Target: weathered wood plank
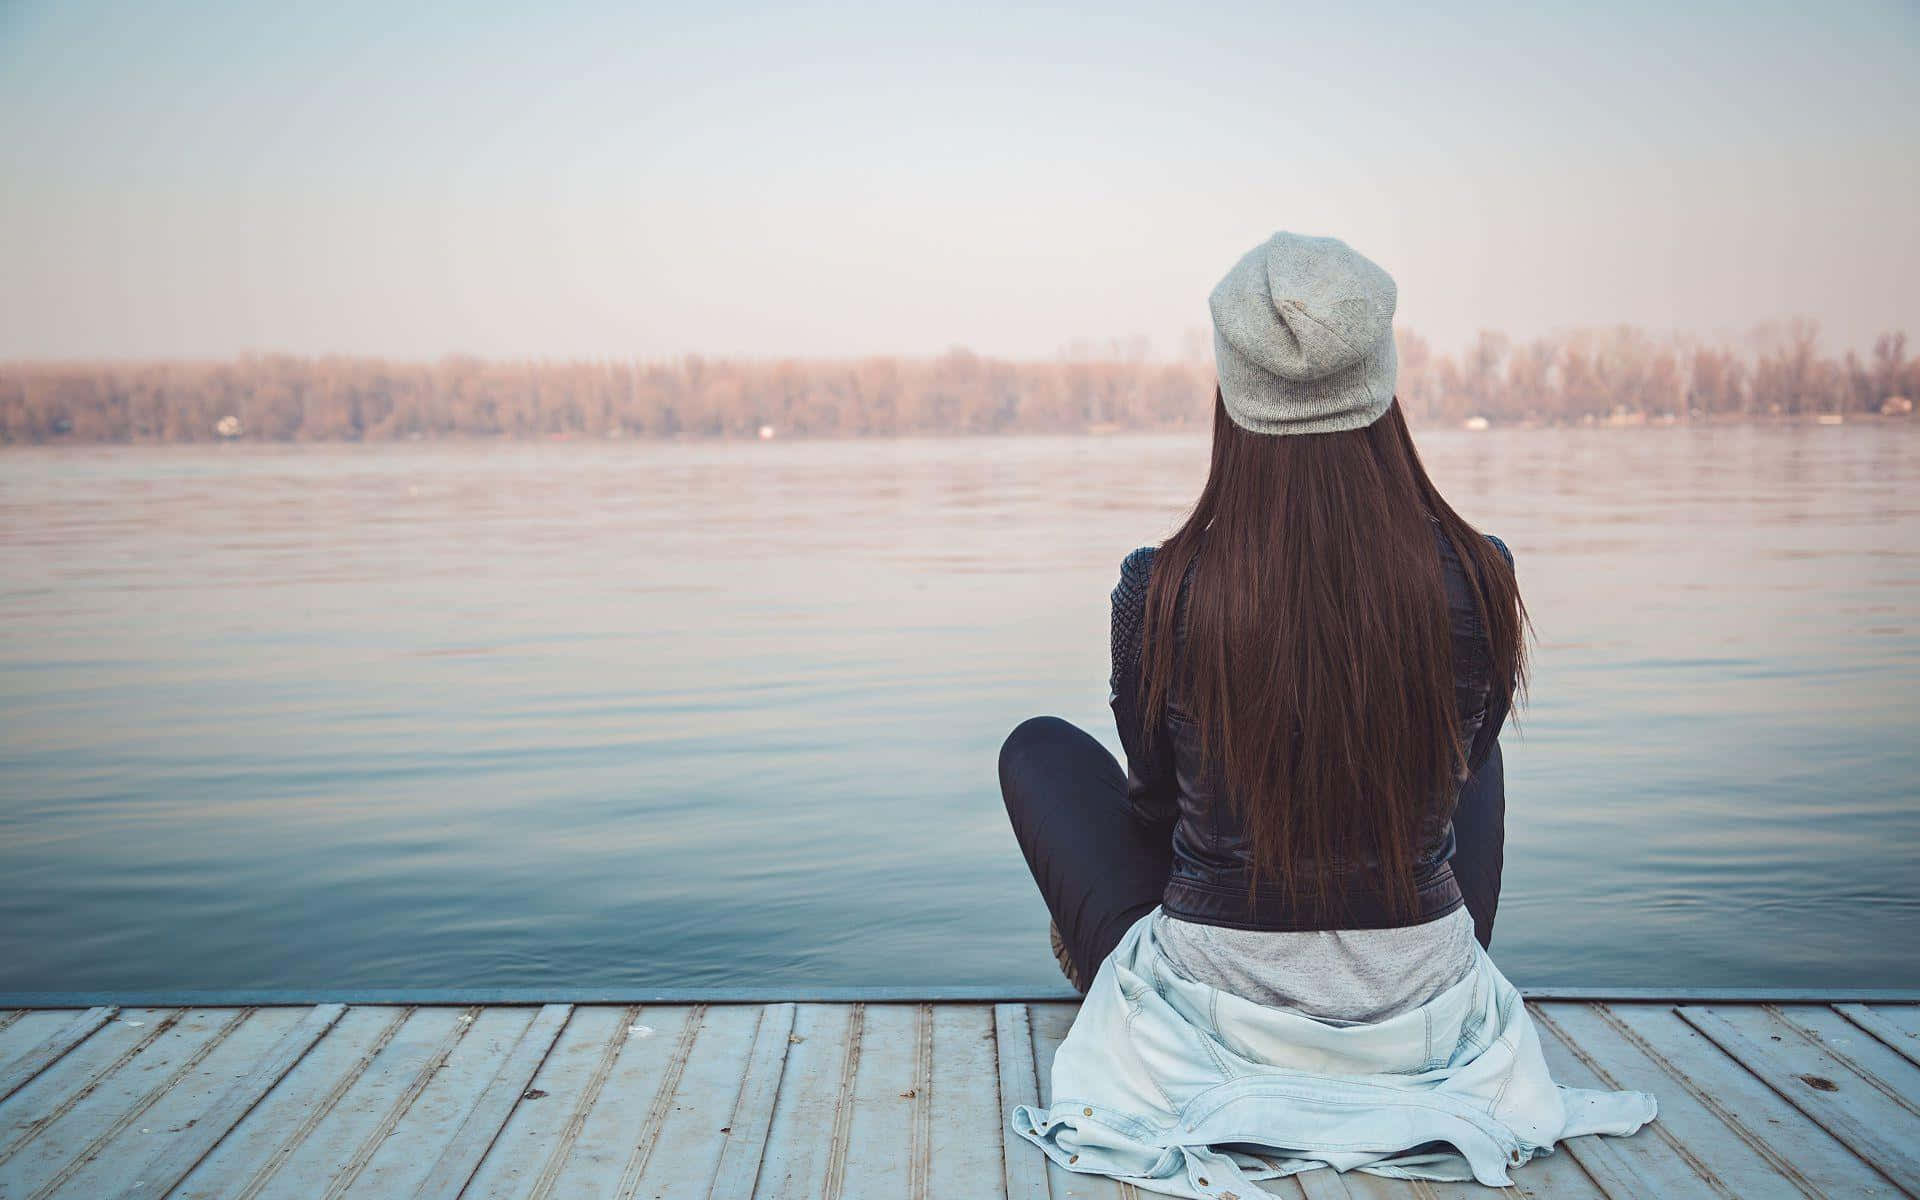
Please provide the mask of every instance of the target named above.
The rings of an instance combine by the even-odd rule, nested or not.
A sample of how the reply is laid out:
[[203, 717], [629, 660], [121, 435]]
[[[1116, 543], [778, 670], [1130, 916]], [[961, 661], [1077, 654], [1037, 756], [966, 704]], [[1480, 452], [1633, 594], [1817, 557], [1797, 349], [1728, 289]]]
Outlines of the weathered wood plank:
[[1024, 1004], [999, 1004], [993, 1009], [1003, 1151], [1003, 1179], [1008, 1200], [1049, 1200], [1050, 1191], [1045, 1158], [1040, 1150], [1013, 1132], [1008, 1124], [1010, 1111], [1019, 1105], [1038, 1106], [1039, 1094], [1029, 1008]]
[[[1615, 1200], [1646, 1196], [1672, 1196], [1731, 1195], [1710, 1171], [1705, 1177], [1663, 1124], [1657, 1120], [1630, 1138], [1587, 1135], [1566, 1140], [1561, 1146], [1605, 1194]], [[1598, 1055], [1608, 1047], [1589, 1048], [1560, 1022], [1570, 1012], [1567, 1005], [1551, 1003], [1532, 1006], [1543, 1053], [1555, 1081], [1573, 1086], [1611, 1090], [1623, 1087], [1610, 1068]]]
[[851, 1200], [879, 1197], [925, 1200], [929, 1182], [932, 1049], [932, 1029], [930, 1005], [865, 1005], [865, 1026], [846, 1136], [847, 1146], [842, 1197]]
[[638, 1020], [639, 1007], [591, 1006], [576, 1009], [552, 1049], [469, 1184], [464, 1194], [467, 1200], [502, 1200], [551, 1196], [556, 1181], [627, 1040], [629, 1028]]
[[470, 1030], [406, 1108], [367, 1161], [363, 1170], [345, 1195], [381, 1199], [416, 1194], [481, 1098], [488, 1082], [498, 1075], [536, 1019], [536, 1012], [525, 1008], [486, 1008], [479, 1010]]
[[1833, 1007], [1845, 1018], [1911, 1062], [1920, 1065], [1920, 1029], [1904, 1028], [1883, 1012], [1858, 1004], [1841, 1004]]
[[993, 1011], [988, 1006], [973, 1004], [935, 1005], [932, 1011], [932, 1091], [930, 1112], [931, 1168], [928, 1193], [932, 1200], [975, 1200], [979, 1197], [1003, 1197], [1002, 1161], [1005, 1114], [999, 1106]]
[[633, 1150], [612, 1194], [616, 1200], [632, 1200], [636, 1197], [693, 1198], [709, 1194], [760, 1024], [761, 1011], [758, 1006], [727, 1006], [706, 1008], [673, 1091], [654, 1094], [659, 1110], [629, 1112], [628, 1121], [640, 1119], [658, 1131], [650, 1143], [629, 1142]]
[[726, 1137], [707, 1195], [718, 1200], [753, 1196], [793, 1033], [795, 1005], [775, 1004], [764, 1007], [726, 1132]]
[[151, 1158], [178, 1138], [195, 1134], [211, 1105], [237, 1081], [245, 1078], [300, 1020], [307, 1010], [284, 1008], [246, 1012], [179, 1071], [146, 1102], [121, 1116], [64, 1171], [61, 1182], [44, 1184], [40, 1194], [94, 1199], [117, 1195], [142, 1176], [137, 1173]]
[[1873, 1013], [1909, 1034], [1920, 1036], [1920, 1004], [1909, 1003], [1869, 1002]]
[[[1682, 1005], [1676, 1012], [1795, 1106], [1904, 1189], [1920, 1194], [1920, 1161], [1911, 1138], [1901, 1138], [1892, 1131], [1911, 1125], [1911, 1115], [1820, 1047], [1791, 1033], [1759, 1032], [1767, 1044], [1763, 1047], [1719, 1010]], [[1758, 1016], [1769, 1023], [1778, 1020], [1764, 1012]], [[1742, 1018], [1742, 1023], [1752, 1026], [1752, 1018]]]
[[[534, 1186], [527, 1194], [534, 1200], [580, 1196], [608, 1197], [617, 1194], [630, 1162], [636, 1163], [635, 1179], [653, 1150], [700, 1027], [703, 1009], [674, 1006], [655, 1008], [578, 1010], [566, 1036], [571, 1037], [575, 1028], [594, 1029], [586, 1015], [607, 1012], [617, 1015], [608, 1034], [612, 1061], [591, 1100], [583, 1093], [573, 1104], [580, 1115], [570, 1146], [546, 1149]], [[549, 1088], [556, 1100], [563, 1092]], [[528, 1103], [522, 1112], [538, 1107]]]
[[[330, 1004], [314, 1007], [255, 1061], [252, 1070], [228, 1086], [212, 1103], [178, 1129], [175, 1137], [135, 1172], [136, 1179], [120, 1191], [122, 1200], [140, 1200], [167, 1195], [260, 1101], [333, 1026], [344, 1013], [344, 1005]], [[285, 1015], [277, 1012], [257, 1014], [244, 1031], [260, 1030], [263, 1037], [270, 1027], [267, 1018]], [[230, 1038], [223, 1051], [239, 1050], [240, 1037]]]
[[[108, 1005], [87, 1009], [48, 1034], [34, 1046], [0, 1067], [0, 1101], [4, 1101], [95, 1032], [118, 1010]], [[40, 1022], [26, 1022], [27, 1031], [34, 1031]]]
[[[1613, 1086], [1651, 1092], [1659, 1099], [1660, 1109], [1656, 1124], [1643, 1133], [1666, 1140], [1710, 1189], [1720, 1195], [1755, 1196], [1778, 1188], [1792, 1164], [1774, 1153], [1767, 1140], [1738, 1123], [1728, 1122], [1729, 1113], [1689, 1085], [1672, 1063], [1626, 1027], [1614, 1009], [1629, 1007], [1559, 1003], [1537, 1006], [1599, 1066]], [[1720, 1070], [1741, 1071], [1738, 1065], [1719, 1055]]]
[[[1669, 1122], [1688, 1099], [1712, 1113], [1745, 1143], [1751, 1156], [1772, 1166], [1780, 1175], [1772, 1190], [1784, 1195], [1863, 1196], [1889, 1192], [1887, 1181], [1857, 1156], [1681, 1018], [1667, 1004], [1604, 1005], [1599, 1012], [1650, 1059], [1660, 1064], [1670, 1082], [1657, 1091], [1661, 1106], [1660, 1123]], [[1720, 1170], [1734, 1151], [1719, 1142], [1701, 1141], [1711, 1148], [1707, 1159]]]
[[1920, 1066], [1828, 1006], [1771, 1006], [1762, 1006], [1804, 1037], [1842, 1060], [1907, 1110], [1916, 1135], [1920, 1137]]
[[336, 1105], [401, 1028], [409, 1010], [388, 1008], [349, 1009], [280, 1083], [194, 1168], [171, 1196], [171, 1200], [251, 1200]]
[[0, 1166], [0, 1193], [12, 1200], [43, 1200], [64, 1186], [88, 1161], [167, 1093], [247, 1018], [250, 1010], [197, 1010], [162, 1016], [158, 1036], [142, 1040], [133, 1054], [116, 1057], [111, 1071], [91, 1086], [85, 1086], [40, 1129]]
[[[91, 1016], [83, 1011], [62, 1010], [14, 1010], [0, 1034], [0, 1077], [12, 1077], [18, 1063], [75, 1023], [76, 1018]], [[100, 1010], [113, 1013], [113, 1006], [99, 1006]], [[6, 1097], [0, 1096], [1, 1103]]]
[[297, 1007], [236, 1013], [204, 1047], [184, 1060], [137, 1103], [105, 1126], [51, 1179], [40, 1184], [35, 1196], [85, 1196], [90, 1200], [118, 1193], [138, 1178], [137, 1169], [180, 1137], [193, 1137], [208, 1105], [238, 1079], [247, 1076], [266, 1051], [304, 1016]]
[[[6, 1164], [148, 1045], [177, 1022], [182, 1013], [133, 1008], [122, 1013], [53, 1064], [0, 1105], [0, 1181], [8, 1178]], [[72, 1013], [62, 1013], [62, 1024], [70, 1021]]]
[[792, 1043], [755, 1194], [768, 1200], [816, 1200], [838, 1194], [844, 1178], [846, 1143], [865, 1027], [865, 1005], [804, 1004], [797, 1008]]
[[253, 1180], [254, 1195], [269, 1200], [337, 1200], [352, 1187], [411, 1105], [477, 1023], [478, 1011], [423, 1007], [410, 1012], [396, 1034], [294, 1150], [277, 1160], [264, 1179]]
[[1863, 1113], [1879, 1112], [1872, 1122], [1882, 1129], [1910, 1128], [1920, 1136], [1920, 1070], [1824, 1006], [1786, 1007], [1762, 1004], [1719, 1013], [1726, 1022], [1782, 1062], [1800, 1064], [1794, 1070], [1819, 1074], [1825, 1061], [1837, 1062], [1868, 1087], [1855, 1098]]
[[572, 1013], [571, 1005], [557, 1004], [543, 1006], [520, 1036], [509, 1054], [474, 1100], [425, 1179], [414, 1192], [416, 1200], [458, 1200], [547, 1057]]

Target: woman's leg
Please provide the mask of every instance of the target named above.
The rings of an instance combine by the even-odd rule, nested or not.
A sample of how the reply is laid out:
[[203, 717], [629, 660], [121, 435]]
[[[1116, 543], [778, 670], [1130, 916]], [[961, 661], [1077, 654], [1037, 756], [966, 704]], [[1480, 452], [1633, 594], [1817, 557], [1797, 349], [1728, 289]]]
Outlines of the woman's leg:
[[1030, 868], [1083, 982], [1090, 983], [1098, 968], [1132, 924], [1159, 904], [1171, 867], [1171, 841], [1154, 837], [1131, 815], [1124, 770], [1096, 739], [1072, 724], [1056, 717], [1037, 717], [1021, 723], [1004, 742], [999, 759], [999, 778], [1009, 816]]
[[1483, 947], [1489, 947], [1498, 902], [1503, 863], [1504, 831], [1504, 769], [1500, 745], [1497, 738], [1479, 770], [1463, 786], [1454, 817], [1455, 850], [1451, 862], [1453, 873], [1474, 922], [1476, 937]]

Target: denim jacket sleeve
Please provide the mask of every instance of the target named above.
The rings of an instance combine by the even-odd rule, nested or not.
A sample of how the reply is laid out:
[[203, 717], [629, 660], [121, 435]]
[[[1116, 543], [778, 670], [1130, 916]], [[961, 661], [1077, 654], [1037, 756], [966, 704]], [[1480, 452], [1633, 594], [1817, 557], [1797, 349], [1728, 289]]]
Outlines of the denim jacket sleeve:
[[[1469, 776], [1477, 772], [1489, 755], [1508, 716], [1511, 704], [1511, 680], [1506, 687], [1491, 689], [1488, 701], [1488, 712], [1468, 751], [1467, 767]], [[1488, 533], [1487, 537], [1499, 552], [1511, 570], [1514, 565], [1513, 555], [1505, 543], [1497, 537]]]
[[1119, 581], [1112, 593], [1110, 703], [1126, 758], [1129, 807], [1136, 818], [1151, 827], [1171, 829], [1178, 817], [1177, 789], [1171, 742], [1164, 732], [1148, 727], [1157, 717], [1141, 712], [1140, 699], [1141, 662], [1148, 583], [1156, 548], [1143, 547], [1132, 552], [1123, 562]]

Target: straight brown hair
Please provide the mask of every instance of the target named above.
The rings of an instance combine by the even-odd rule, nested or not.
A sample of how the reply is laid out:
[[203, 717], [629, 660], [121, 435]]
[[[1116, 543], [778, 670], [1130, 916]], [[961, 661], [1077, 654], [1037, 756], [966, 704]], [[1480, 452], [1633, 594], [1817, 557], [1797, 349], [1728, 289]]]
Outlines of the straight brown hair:
[[[1460, 557], [1491, 644], [1494, 686], [1509, 704], [1525, 689], [1526, 615], [1512, 570], [1496, 548], [1447, 505], [1425, 471], [1397, 401], [1372, 425], [1342, 432], [1277, 436], [1248, 432], [1232, 422], [1216, 387], [1211, 468], [1192, 515], [1157, 551], [1149, 585], [1142, 669], [1143, 712], [1158, 715], [1171, 700], [1187, 707], [1220, 791], [1242, 817], [1254, 858], [1250, 889], [1276, 879], [1290, 900], [1336, 920], [1352, 887], [1377, 888], [1397, 915], [1416, 909], [1415, 866], [1423, 823], [1437, 804], [1448, 813], [1467, 771], [1457, 722], [1450, 615], [1435, 523]], [[1371, 860], [1380, 876], [1357, 881], [1344, 872]], [[1184, 597], [1184, 653], [1176, 653]]]

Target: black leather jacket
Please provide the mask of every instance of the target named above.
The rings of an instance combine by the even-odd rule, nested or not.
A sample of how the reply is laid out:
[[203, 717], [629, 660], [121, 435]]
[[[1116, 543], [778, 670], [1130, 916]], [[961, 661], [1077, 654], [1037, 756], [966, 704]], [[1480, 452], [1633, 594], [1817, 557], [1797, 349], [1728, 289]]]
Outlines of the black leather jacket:
[[[1127, 757], [1129, 802], [1136, 818], [1173, 838], [1173, 866], [1161, 905], [1169, 915], [1194, 922], [1252, 930], [1306, 930], [1328, 928], [1374, 928], [1423, 923], [1457, 909], [1464, 903], [1449, 864], [1454, 848], [1452, 819], [1459, 788], [1429, 814], [1416, 870], [1418, 912], [1394, 917], [1379, 886], [1377, 863], [1340, 867], [1343, 878], [1335, 884], [1348, 906], [1335, 922], [1287, 901], [1283, 889], [1269, 879], [1248, 896], [1251, 859], [1242, 823], [1217, 790], [1217, 776], [1200, 758], [1198, 729], [1175, 695], [1162, 713], [1152, 714], [1158, 736], [1146, 737], [1148, 714], [1140, 712], [1139, 689], [1145, 606], [1155, 547], [1144, 547], [1127, 556], [1112, 596], [1112, 668], [1110, 700]], [[1469, 776], [1484, 762], [1507, 716], [1504, 690], [1492, 686], [1491, 646], [1459, 556], [1435, 524], [1451, 612], [1456, 705], [1461, 743], [1467, 747]], [[1490, 538], [1511, 566], [1511, 553], [1498, 538]]]

